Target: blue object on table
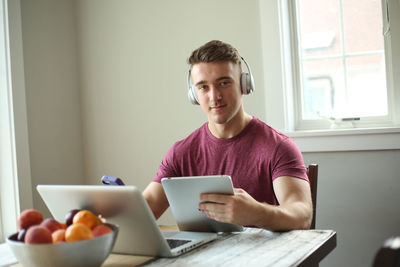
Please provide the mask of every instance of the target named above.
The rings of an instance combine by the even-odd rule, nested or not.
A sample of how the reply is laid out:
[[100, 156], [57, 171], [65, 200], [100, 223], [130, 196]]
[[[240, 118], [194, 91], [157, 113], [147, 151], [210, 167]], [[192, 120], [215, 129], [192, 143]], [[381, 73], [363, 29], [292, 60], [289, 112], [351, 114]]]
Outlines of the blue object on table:
[[108, 185], [125, 185], [121, 179], [117, 177], [107, 176], [103, 176], [101, 180], [103, 184]]

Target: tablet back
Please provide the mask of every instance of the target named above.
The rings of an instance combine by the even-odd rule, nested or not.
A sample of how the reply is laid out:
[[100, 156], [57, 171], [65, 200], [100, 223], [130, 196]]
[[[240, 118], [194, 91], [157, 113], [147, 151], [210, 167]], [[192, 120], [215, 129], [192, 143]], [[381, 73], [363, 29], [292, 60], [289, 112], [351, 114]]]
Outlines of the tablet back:
[[218, 176], [200, 176], [163, 178], [161, 182], [170, 205], [173, 214], [178, 226], [181, 231], [221, 232], [226, 232], [243, 231], [243, 226], [219, 222], [209, 218], [204, 214], [198, 210], [198, 205], [200, 201], [200, 193], [208, 193], [233, 194], [233, 186], [230, 176], [226, 175], [220, 175]]
[[[141, 192], [134, 186], [61, 185], [38, 185], [37, 189], [45, 203], [56, 220], [63, 221], [65, 214], [72, 209], [86, 209], [90, 210], [96, 214], [100, 214], [110, 222], [119, 225], [119, 233], [112, 252], [127, 254], [157, 256], [171, 257], [181, 254], [216, 238], [216, 234], [205, 235], [205, 233], [178, 233], [174, 232], [162, 233], [156, 223], [155, 218]], [[185, 244], [174, 248], [170, 248], [168, 239], [174, 239], [185, 240]], [[170, 236], [167, 240], [164, 236]]]

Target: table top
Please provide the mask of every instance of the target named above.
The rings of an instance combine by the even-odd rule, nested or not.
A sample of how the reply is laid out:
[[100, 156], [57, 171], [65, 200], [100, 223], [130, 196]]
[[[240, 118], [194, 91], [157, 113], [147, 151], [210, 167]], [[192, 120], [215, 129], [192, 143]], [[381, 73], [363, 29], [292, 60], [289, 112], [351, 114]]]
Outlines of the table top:
[[135, 266], [139, 265], [144, 266], [167, 266], [173, 264], [173, 266], [186, 266], [190, 265], [201, 266], [259, 266], [308, 266], [315, 265], [319, 262], [336, 247], [336, 233], [331, 230], [298, 230], [286, 232], [272, 232], [267, 230], [255, 228], [245, 228], [244, 232], [230, 234], [220, 235], [218, 239], [210, 243], [204, 245], [194, 250], [174, 258], [158, 258], [139, 256], [116, 254], [111, 254], [102, 266]]
[[[245, 228], [243, 232], [228, 234], [220, 234], [217, 240], [213, 241], [180, 256], [173, 258], [159, 258], [144, 256], [117, 254], [111, 253], [102, 266], [107, 267], [116, 266], [120, 267], [143, 266], [165, 266], [173, 264], [175, 266], [186, 266], [190, 265], [201, 266], [227, 266], [231, 267], [236, 266], [312, 266], [316, 265], [336, 247], [336, 232], [332, 230], [296, 230], [285, 232], [272, 232], [267, 230], [256, 228]], [[163, 230], [176, 230], [176, 226], [159, 226]], [[20, 266], [20, 264], [14, 264], [15, 267]]]

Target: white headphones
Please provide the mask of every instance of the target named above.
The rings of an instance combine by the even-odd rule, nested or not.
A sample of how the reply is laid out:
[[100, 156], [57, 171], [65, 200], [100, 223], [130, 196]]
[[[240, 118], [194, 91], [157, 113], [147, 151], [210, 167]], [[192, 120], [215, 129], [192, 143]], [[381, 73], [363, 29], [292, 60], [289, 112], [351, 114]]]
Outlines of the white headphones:
[[[242, 60], [245, 64], [248, 71], [248, 73], [244, 72], [241, 73], [240, 81], [242, 94], [246, 95], [251, 93], [253, 92], [255, 88], [254, 83], [254, 79], [251, 73], [251, 69], [246, 61], [242, 56], [241, 58]], [[195, 105], [199, 105], [199, 104], [195, 88], [191, 81], [191, 70], [189, 69], [187, 80], [188, 86], [188, 97], [191, 103]]]

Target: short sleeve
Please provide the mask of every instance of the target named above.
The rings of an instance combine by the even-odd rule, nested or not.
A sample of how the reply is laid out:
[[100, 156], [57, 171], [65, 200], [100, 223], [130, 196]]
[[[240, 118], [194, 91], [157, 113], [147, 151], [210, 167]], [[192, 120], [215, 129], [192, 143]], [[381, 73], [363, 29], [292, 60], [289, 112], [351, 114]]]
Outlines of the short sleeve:
[[308, 181], [307, 171], [304, 162], [302, 154], [300, 150], [293, 140], [289, 138], [285, 138], [287, 139], [282, 140], [279, 145], [278, 145], [273, 158], [272, 171], [272, 180], [282, 176], [290, 176], [300, 178]]
[[160, 183], [162, 178], [167, 177], [176, 177], [177, 175], [176, 171], [174, 167], [174, 151], [175, 145], [174, 144], [169, 150], [163, 159], [155, 176], [151, 181]]

